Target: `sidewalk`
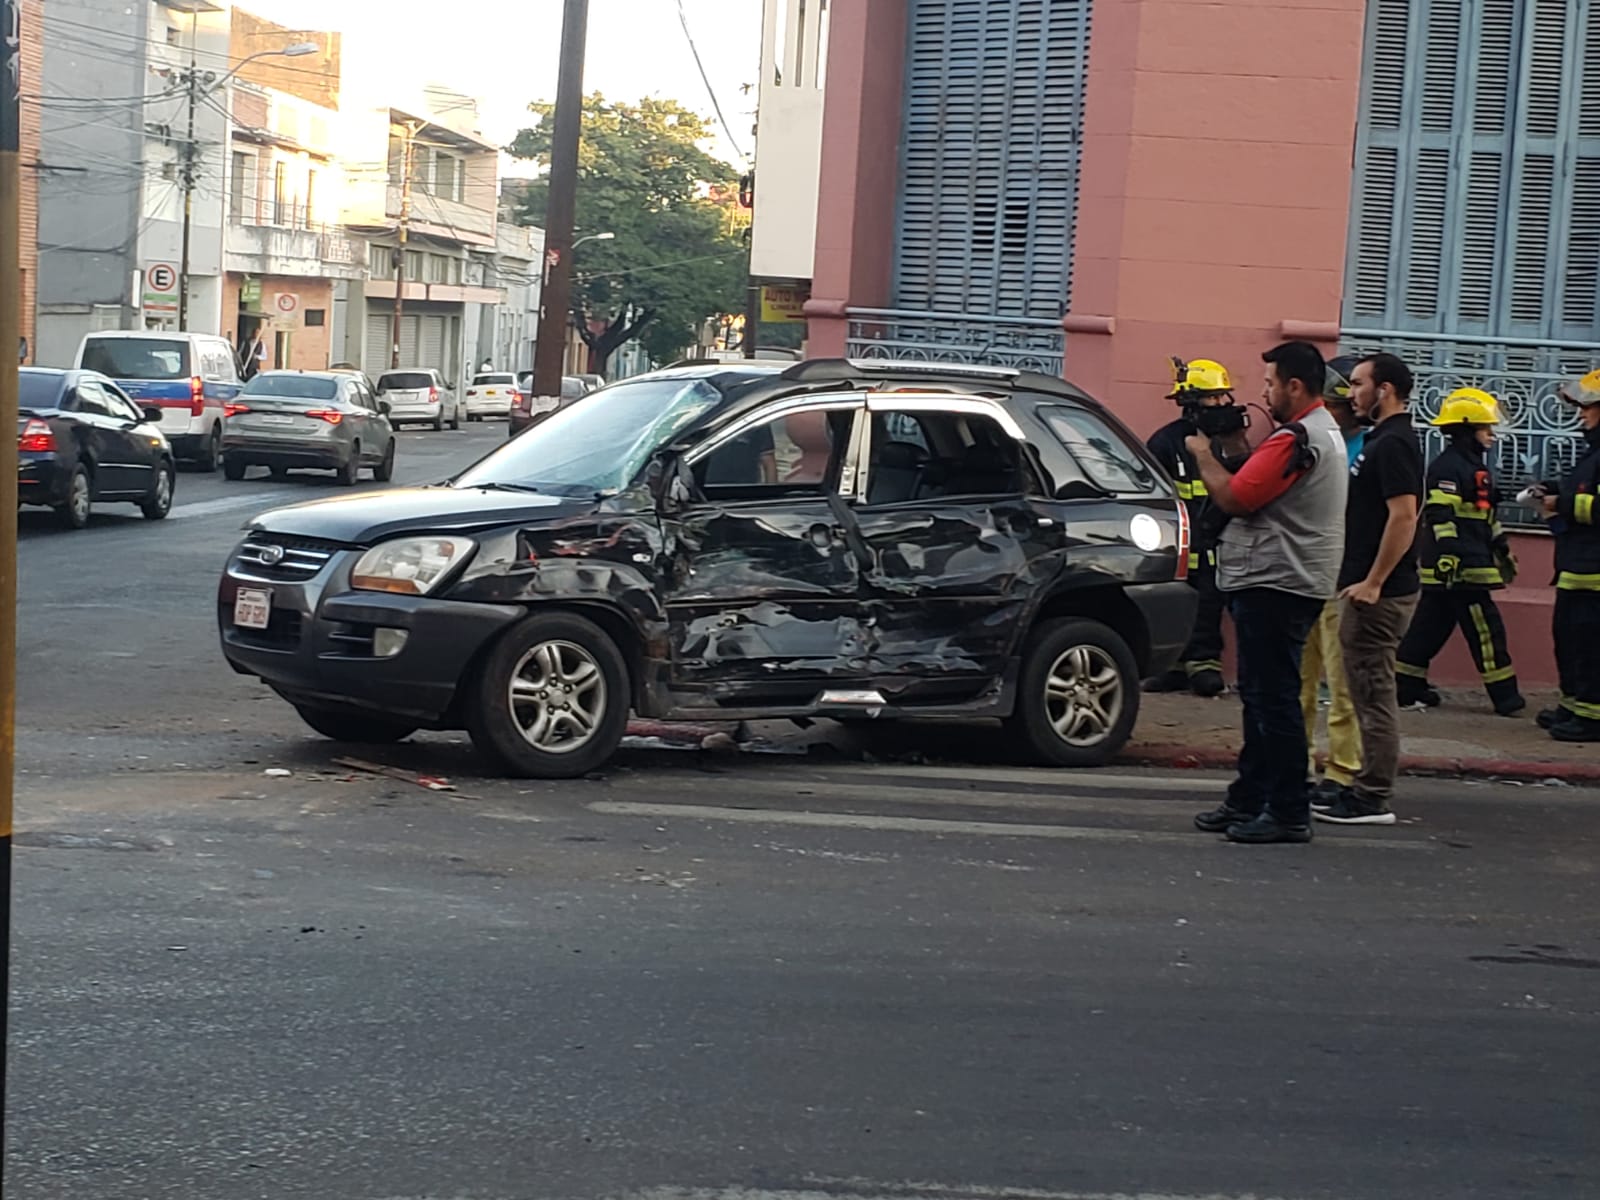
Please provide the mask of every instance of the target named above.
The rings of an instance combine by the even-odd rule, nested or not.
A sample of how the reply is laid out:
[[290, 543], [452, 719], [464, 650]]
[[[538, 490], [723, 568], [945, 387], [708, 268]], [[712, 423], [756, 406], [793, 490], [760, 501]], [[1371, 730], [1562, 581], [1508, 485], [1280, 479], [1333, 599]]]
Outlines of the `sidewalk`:
[[[1534, 723], [1535, 712], [1554, 703], [1553, 695], [1538, 691], [1528, 692], [1529, 707], [1520, 718], [1494, 716], [1479, 689], [1442, 689], [1445, 704], [1437, 710], [1401, 713], [1403, 740], [1402, 769], [1406, 774], [1541, 782], [1553, 779], [1576, 786], [1600, 786], [1600, 744], [1556, 743]], [[995, 760], [997, 731], [992, 723], [906, 722], [852, 729], [821, 719], [805, 730], [787, 721], [759, 721], [737, 732], [747, 740], [745, 748], [803, 755], [810, 753], [917, 761]], [[1237, 698], [1230, 694], [1210, 701], [1183, 694], [1145, 694], [1134, 737], [1117, 761], [1126, 766], [1232, 770], [1240, 743], [1241, 715]], [[641, 720], [630, 723], [629, 735], [648, 744], [735, 751], [735, 725], [671, 724]]]
[[[1533, 721], [1538, 710], [1555, 705], [1554, 695], [1538, 691], [1528, 692], [1529, 707], [1516, 719], [1494, 715], [1481, 689], [1441, 689], [1445, 702], [1439, 709], [1401, 713], [1402, 769], [1406, 774], [1481, 777], [1534, 781], [1557, 779], [1576, 785], [1600, 785], [1600, 743], [1570, 744], [1555, 742]], [[1138, 727], [1122, 758], [1128, 762], [1184, 768], [1233, 768], [1241, 737], [1240, 706], [1232, 694], [1211, 701], [1182, 694], [1146, 694], [1143, 699]]]

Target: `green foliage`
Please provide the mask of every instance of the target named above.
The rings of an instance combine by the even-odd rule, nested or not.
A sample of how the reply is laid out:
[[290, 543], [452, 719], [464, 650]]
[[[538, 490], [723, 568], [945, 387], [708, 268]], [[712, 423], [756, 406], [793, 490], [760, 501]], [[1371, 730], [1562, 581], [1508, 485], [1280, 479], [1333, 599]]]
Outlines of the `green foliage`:
[[[700, 148], [711, 137], [707, 121], [675, 101], [648, 97], [636, 104], [610, 102], [596, 92], [585, 98], [576, 199], [577, 235], [614, 231], [615, 240], [586, 242], [574, 250], [573, 309], [586, 343], [602, 359], [634, 335], [639, 337], [654, 360], [669, 362], [695, 341], [698, 328], [707, 318], [742, 308], [748, 256], [741, 233], [730, 229], [729, 210], [705, 197], [709, 185], [735, 186], [735, 169]], [[507, 151], [549, 167], [553, 105], [537, 102], [529, 107], [541, 120], [518, 134]], [[516, 205], [517, 219], [523, 224], [543, 225], [549, 185], [543, 178], [528, 183]], [[587, 328], [589, 320], [605, 320], [606, 332], [596, 335]]]

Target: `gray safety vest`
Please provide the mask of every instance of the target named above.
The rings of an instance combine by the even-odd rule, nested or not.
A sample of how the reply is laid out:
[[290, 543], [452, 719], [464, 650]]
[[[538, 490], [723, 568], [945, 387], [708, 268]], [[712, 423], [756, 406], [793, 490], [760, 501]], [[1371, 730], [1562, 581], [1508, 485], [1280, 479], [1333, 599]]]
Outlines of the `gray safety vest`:
[[1218, 550], [1217, 584], [1221, 591], [1268, 588], [1324, 600], [1334, 596], [1344, 548], [1344, 520], [1348, 482], [1347, 449], [1336, 423], [1324, 407], [1316, 407], [1300, 418], [1314, 459], [1311, 469], [1278, 498], [1252, 514], [1232, 517], [1221, 537]]

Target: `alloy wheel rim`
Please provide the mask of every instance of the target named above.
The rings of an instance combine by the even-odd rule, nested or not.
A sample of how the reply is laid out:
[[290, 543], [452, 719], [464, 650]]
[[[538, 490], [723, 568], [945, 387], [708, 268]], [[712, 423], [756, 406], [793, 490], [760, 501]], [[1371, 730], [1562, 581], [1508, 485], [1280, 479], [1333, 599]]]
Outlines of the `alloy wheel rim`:
[[1046, 716], [1056, 735], [1069, 745], [1080, 747], [1092, 746], [1107, 739], [1121, 716], [1125, 699], [1123, 681], [1114, 659], [1103, 648], [1092, 645], [1081, 645], [1068, 648], [1058, 657], [1047, 675], [1045, 685]]
[[162, 468], [158, 473], [155, 499], [156, 507], [161, 510], [165, 510], [170, 506], [172, 489], [170, 473]]
[[86, 476], [80, 474], [73, 477], [70, 501], [72, 513], [79, 519], [86, 519], [89, 513], [90, 505], [90, 493], [88, 481]]
[[544, 753], [563, 754], [575, 752], [594, 738], [604, 717], [607, 695], [604, 675], [596, 659], [587, 649], [571, 641], [553, 640], [537, 644], [524, 653], [512, 673], [508, 693], [509, 712], [521, 736], [531, 745]]

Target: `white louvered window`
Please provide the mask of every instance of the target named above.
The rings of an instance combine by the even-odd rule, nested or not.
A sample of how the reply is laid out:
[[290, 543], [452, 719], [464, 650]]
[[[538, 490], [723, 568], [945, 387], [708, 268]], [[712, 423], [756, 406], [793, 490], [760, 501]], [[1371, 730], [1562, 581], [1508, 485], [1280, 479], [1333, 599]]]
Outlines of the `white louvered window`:
[[1091, 0], [909, 0], [900, 206], [894, 272], [893, 302], [898, 309], [1055, 319], [1067, 308], [1076, 205]]
[[1369, 0], [1345, 296], [1345, 325], [1397, 332], [1582, 342], [1600, 339], [1600, 0]]

